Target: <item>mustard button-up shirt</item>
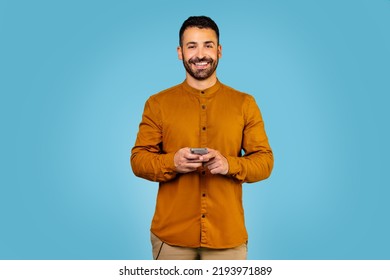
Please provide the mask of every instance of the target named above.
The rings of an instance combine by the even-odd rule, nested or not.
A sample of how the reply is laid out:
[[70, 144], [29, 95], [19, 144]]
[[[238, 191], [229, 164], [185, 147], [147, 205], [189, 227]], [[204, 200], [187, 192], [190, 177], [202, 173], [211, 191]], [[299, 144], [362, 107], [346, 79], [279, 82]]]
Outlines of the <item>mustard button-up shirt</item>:
[[[164, 242], [171, 245], [190, 247], [231, 248], [246, 242], [248, 237], [244, 221], [244, 213], [242, 201], [242, 183], [259, 181], [270, 176], [273, 166], [273, 154], [268, 141], [260, 111], [252, 96], [235, 90], [217, 81], [215, 85], [203, 91], [192, 88], [185, 82], [150, 97], [146, 102], [135, 145], [132, 150], [131, 165], [135, 175], [150, 180], [159, 182], [155, 213], [152, 222], [151, 231]], [[207, 147], [217, 150], [226, 157], [229, 165], [228, 175], [213, 175], [205, 168], [200, 168], [194, 172], [183, 174], [175, 172], [174, 155], [182, 147]]]

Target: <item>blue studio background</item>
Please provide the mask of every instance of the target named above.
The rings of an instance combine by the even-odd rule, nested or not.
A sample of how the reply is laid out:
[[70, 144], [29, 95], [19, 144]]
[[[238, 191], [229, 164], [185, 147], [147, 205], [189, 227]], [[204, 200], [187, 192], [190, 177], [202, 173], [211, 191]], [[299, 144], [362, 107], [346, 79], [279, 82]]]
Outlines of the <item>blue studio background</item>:
[[0, 119], [1, 123], [0, 210], [0, 259], [151, 259], [149, 228], [154, 209], [157, 184], [136, 178], [129, 167], [129, 152], [134, 143], [145, 101], [150, 95], [183, 81], [185, 76], [182, 62], [177, 59], [178, 31], [183, 21], [190, 15], [210, 15], [220, 26], [223, 55], [218, 70], [219, 79], [232, 87], [254, 95], [262, 111], [269, 139], [275, 155], [275, 169], [269, 180], [244, 186], [244, 200], [249, 237], [249, 259], [390, 259], [389, 119], [390, 81], [390, 0], [339, 0], [317, 1], [306, 0], [216, 1], [48, 1], [14, 1], [0, 0]]

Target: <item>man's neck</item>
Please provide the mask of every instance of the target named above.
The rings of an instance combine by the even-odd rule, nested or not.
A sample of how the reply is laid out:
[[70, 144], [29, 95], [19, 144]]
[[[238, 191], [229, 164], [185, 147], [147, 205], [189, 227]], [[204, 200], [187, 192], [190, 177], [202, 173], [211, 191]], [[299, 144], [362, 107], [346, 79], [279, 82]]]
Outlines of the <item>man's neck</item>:
[[214, 74], [205, 80], [198, 80], [194, 78], [187, 73], [186, 74], [186, 82], [192, 87], [199, 90], [204, 90], [213, 86], [217, 81], [217, 79], [216, 74]]

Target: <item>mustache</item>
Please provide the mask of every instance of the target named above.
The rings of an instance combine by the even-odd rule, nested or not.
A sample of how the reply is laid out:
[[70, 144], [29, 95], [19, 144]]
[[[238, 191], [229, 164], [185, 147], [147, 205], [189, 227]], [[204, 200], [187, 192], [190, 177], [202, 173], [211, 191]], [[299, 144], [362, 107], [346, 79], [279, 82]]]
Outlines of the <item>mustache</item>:
[[194, 63], [192, 64], [206, 62], [211, 64], [214, 60], [210, 58], [205, 57], [201, 58], [195, 57], [197, 58], [192, 58], [187, 61], [190, 63]]

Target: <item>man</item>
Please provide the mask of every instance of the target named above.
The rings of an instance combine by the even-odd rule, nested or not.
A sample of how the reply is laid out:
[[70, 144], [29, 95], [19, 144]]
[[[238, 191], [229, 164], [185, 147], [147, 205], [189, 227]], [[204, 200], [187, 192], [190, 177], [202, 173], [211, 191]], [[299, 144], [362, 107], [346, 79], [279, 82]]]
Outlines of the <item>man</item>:
[[[150, 180], [159, 182], [159, 187], [155, 212], [151, 227], [151, 237], [154, 259], [246, 259], [248, 237], [244, 222], [244, 212], [242, 202], [242, 183], [259, 181], [269, 177], [273, 166], [273, 155], [265, 131], [260, 111], [252, 96], [235, 90], [223, 84], [217, 79], [216, 70], [218, 62], [222, 55], [222, 48], [219, 42], [219, 29], [213, 20], [204, 16], [188, 18], [183, 24], [179, 33], [180, 45], [177, 49], [179, 59], [183, 61], [186, 72], [186, 78], [184, 82], [150, 97], [146, 103], [136, 142], [131, 155], [131, 165], [135, 175]], [[207, 148], [207, 152], [203, 154], [192, 153], [190, 148]]]

